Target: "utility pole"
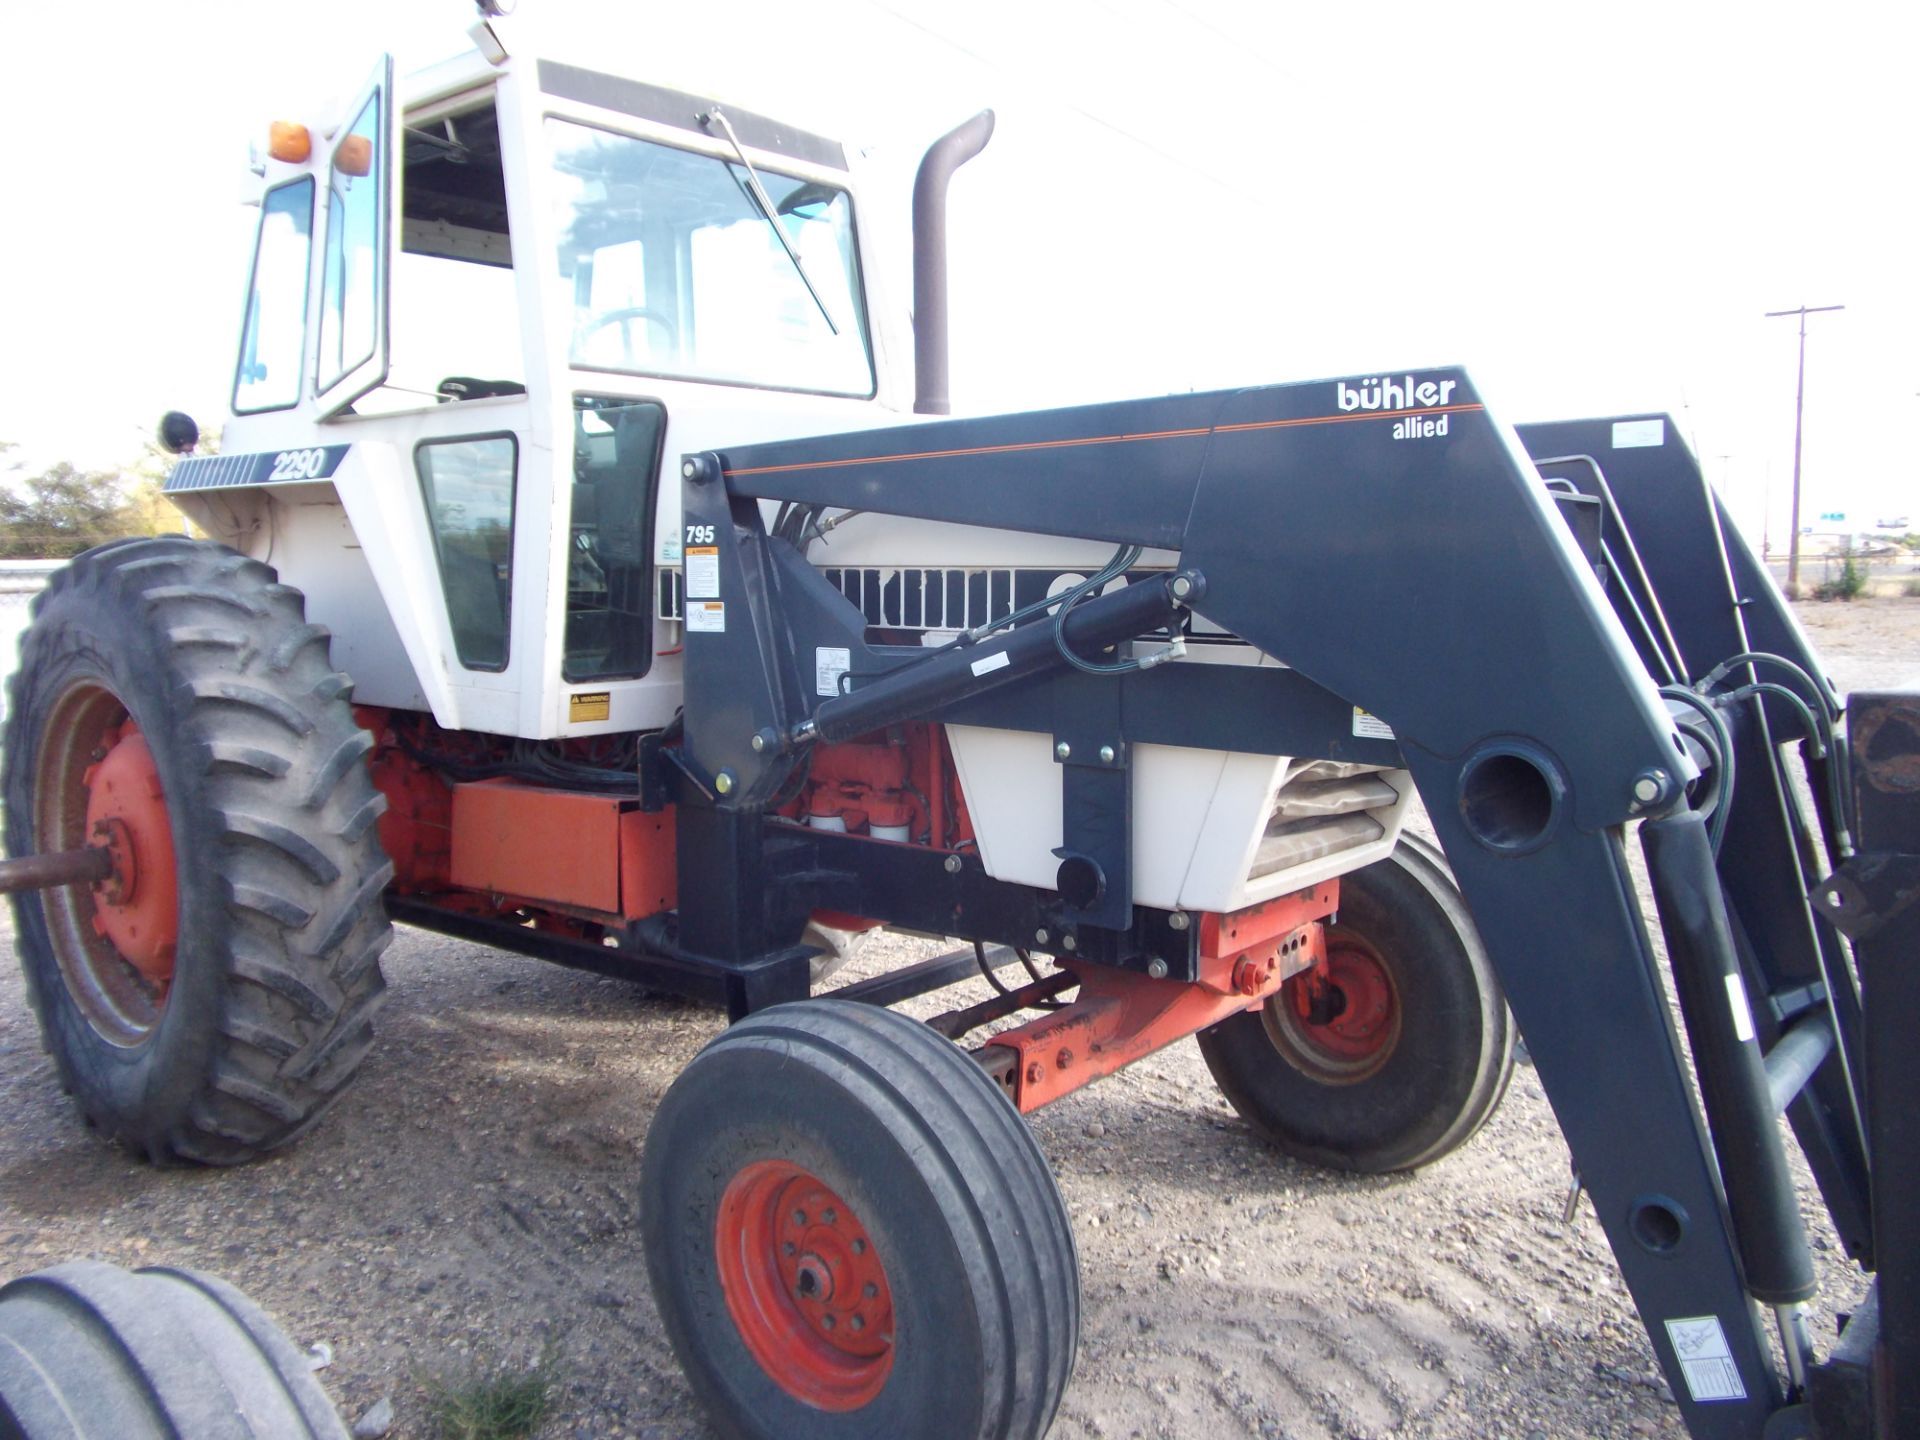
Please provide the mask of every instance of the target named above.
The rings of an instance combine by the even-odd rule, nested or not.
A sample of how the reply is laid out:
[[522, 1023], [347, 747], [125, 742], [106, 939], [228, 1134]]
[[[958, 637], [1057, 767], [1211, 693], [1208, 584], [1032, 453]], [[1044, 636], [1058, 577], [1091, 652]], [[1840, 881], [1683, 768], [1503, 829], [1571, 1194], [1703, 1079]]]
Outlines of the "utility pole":
[[1803, 305], [1795, 309], [1764, 313], [1766, 319], [1794, 315], [1799, 316], [1799, 356], [1796, 395], [1796, 420], [1790, 525], [1789, 562], [1787, 584], [1788, 594], [1797, 596], [1799, 572], [1802, 428], [1803, 419], [1806, 318], [1808, 314], [1844, 310], [1844, 305], [1809, 307]]

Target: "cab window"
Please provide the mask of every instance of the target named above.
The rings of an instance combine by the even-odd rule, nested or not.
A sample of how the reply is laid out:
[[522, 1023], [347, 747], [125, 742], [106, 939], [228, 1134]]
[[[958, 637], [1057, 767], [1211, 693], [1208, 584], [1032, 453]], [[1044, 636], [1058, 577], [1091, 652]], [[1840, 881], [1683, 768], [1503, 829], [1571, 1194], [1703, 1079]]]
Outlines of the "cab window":
[[382, 189], [384, 184], [380, 121], [381, 91], [374, 91], [335, 148], [330, 166], [323, 272], [317, 390], [324, 392], [373, 357], [379, 333], [380, 269], [382, 262]]
[[305, 344], [314, 183], [310, 176], [271, 189], [263, 198], [232, 407], [241, 414], [291, 407], [298, 402]]
[[670, 376], [851, 396], [871, 395], [874, 384], [858, 265], [851, 199], [843, 189], [755, 167], [773, 214], [762, 211], [746, 166], [549, 117], [560, 303], [570, 338], [570, 360], [578, 368]]
[[424, 442], [416, 450], [416, 464], [435, 547], [449, 620], [459, 662], [469, 670], [504, 670], [508, 655], [517, 441], [509, 433]]
[[666, 421], [665, 409], [655, 401], [576, 396], [574, 418], [574, 464], [570, 518], [567, 603], [562, 674], [569, 682], [645, 675], [650, 665], [653, 621], [650, 579], [656, 490]]
[[490, 96], [443, 112], [405, 115], [400, 134], [399, 247], [391, 290], [391, 367], [382, 385], [355, 402], [355, 412], [364, 415], [525, 393], [525, 369], [497, 112]]

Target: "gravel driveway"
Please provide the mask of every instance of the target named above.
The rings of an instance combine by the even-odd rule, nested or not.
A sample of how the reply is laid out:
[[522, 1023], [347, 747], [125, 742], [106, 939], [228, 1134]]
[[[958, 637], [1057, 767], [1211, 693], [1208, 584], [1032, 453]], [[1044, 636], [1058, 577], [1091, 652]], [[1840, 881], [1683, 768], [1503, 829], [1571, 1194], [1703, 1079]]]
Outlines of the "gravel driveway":
[[[634, 1197], [639, 1152], [653, 1109], [678, 1070], [722, 1025], [717, 1014], [464, 943], [404, 930], [386, 959], [391, 991], [376, 1049], [350, 1095], [291, 1153], [239, 1171], [155, 1171], [90, 1136], [63, 1095], [23, 1002], [8, 918], [0, 945], [0, 1273], [13, 1275], [76, 1256], [216, 1270], [262, 1301], [303, 1347], [325, 1341], [334, 1357], [322, 1377], [350, 1420], [385, 1395], [397, 1406], [396, 1435], [423, 1434], [422, 1377], [558, 1350], [563, 1376], [548, 1436], [706, 1437], [708, 1432], [672, 1359], [646, 1289]], [[1085, 1296], [1083, 1345], [1056, 1437], [1245, 1437], [1679, 1437], [1681, 1429], [1590, 1208], [1564, 1226], [1568, 1155], [1532, 1071], [1520, 1069], [1501, 1112], [1465, 1150], [1409, 1178], [1331, 1177], [1266, 1152], [1219, 1097], [1192, 1044], [1183, 1043], [1035, 1116], [1034, 1127], [1074, 1214]], [[1920, 603], [1888, 601], [1802, 610], [1837, 678], [1849, 688], [1897, 683], [1920, 665]], [[1860, 1292], [1819, 1217], [1815, 1242], [1830, 1282], [1818, 1336]], [[887, 939], [894, 957], [928, 950], [923, 942]]]

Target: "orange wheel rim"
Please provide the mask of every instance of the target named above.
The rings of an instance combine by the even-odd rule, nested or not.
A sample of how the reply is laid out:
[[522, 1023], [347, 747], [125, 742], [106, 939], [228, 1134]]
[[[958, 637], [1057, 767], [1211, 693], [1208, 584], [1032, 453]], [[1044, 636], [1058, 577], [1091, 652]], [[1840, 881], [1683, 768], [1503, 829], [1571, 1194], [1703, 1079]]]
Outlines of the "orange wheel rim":
[[1308, 1077], [1325, 1084], [1354, 1084], [1379, 1072], [1397, 1049], [1402, 1029], [1402, 1008], [1393, 973], [1370, 944], [1334, 929], [1327, 933], [1327, 962], [1289, 979], [1262, 1012], [1267, 1034], [1288, 1061]]
[[715, 1235], [719, 1277], [729, 1313], [748, 1351], [769, 1377], [794, 1398], [824, 1411], [847, 1412], [870, 1403], [886, 1385], [894, 1358], [893, 1302], [883, 1263], [860, 1218], [842, 1197], [805, 1169], [786, 1161], [770, 1160], [749, 1164], [734, 1177], [721, 1197]]
[[115, 862], [111, 875], [89, 888], [63, 887], [42, 892], [43, 913], [67, 990], [90, 1025], [107, 1040], [122, 1045], [140, 1044], [158, 1023], [172, 985], [179, 934], [179, 887], [174, 837], [159, 773], [146, 739], [116, 696], [98, 683], [80, 682], [63, 690], [50, 709], [42, 735], [36, 775], [36, 840], [44, 853], [88, 847], [105, 848]]

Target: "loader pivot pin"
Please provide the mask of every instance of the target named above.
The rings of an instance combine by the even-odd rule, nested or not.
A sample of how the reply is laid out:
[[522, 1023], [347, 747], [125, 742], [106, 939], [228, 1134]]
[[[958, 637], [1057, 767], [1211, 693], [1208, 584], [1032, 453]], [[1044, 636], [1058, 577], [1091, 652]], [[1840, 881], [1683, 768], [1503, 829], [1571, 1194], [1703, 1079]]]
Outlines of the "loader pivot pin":
[[744, 1344], [767, 1375], [797, 1399], [826, 1411], [845, 1412], [864, 1406], [882, 1391], [893, 1362], [893, 1301], [884, 1266], [859, 1217], [841, 1196], [803, 1168], [782, 1159], [749, 1163], [736, 1174], [723, 1193], [716, 1222], [716, 1263], [727, 1308]]

